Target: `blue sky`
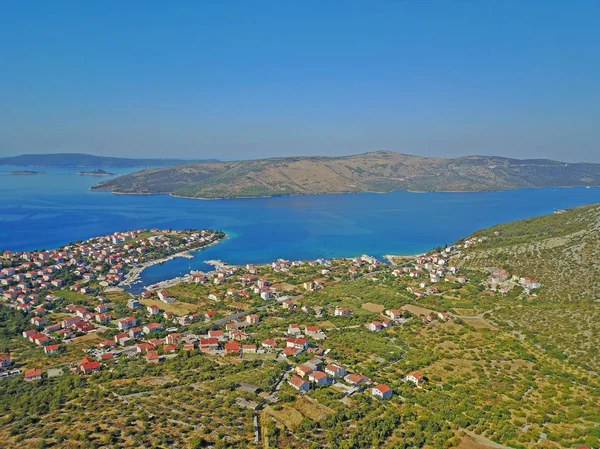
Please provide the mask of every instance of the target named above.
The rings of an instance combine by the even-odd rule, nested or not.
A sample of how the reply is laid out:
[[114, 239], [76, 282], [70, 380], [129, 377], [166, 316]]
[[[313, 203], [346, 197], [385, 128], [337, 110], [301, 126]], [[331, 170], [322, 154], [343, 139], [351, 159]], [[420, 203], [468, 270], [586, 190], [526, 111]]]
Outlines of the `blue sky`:
[[473, 154], [492, 154], [513, 157], [545, 157], [564, 160], [600, 162], [600, 1], [373, 1], [231, 2], [165, 1], [87, 2], [66, 0], [61, 2], [0, 2], [0, 154], [7, 155], [34, 152], [85, 152], [115, 156], [252, 158], [288, 155], [339, 155], [385, 149], [414, 154], [446, 157]]

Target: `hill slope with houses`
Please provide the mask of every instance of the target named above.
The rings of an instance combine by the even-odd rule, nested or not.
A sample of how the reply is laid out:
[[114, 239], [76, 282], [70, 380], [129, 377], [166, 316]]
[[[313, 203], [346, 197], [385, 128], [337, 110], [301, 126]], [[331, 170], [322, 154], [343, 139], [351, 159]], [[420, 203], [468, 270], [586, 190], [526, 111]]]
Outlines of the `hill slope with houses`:
[[600, 216], [600, 203], [568, 210], [558, 210], [549, 215], [499, 225], [477, 232], [473, 236], [484, 241], [462, 252], [459, 264], [464, 268], [494, 272], [490, 281], [502, 290], [505, 278], [515, 278], [528, 284], [534, 294], [523, 300], [518, 300], [510, 307], [502, 307], [490, 313], [497, 318], [553, 352], [558, 356], [572, 361], [593, 371], [600, 372], [600, 354], [597, 343], [600, 337]]

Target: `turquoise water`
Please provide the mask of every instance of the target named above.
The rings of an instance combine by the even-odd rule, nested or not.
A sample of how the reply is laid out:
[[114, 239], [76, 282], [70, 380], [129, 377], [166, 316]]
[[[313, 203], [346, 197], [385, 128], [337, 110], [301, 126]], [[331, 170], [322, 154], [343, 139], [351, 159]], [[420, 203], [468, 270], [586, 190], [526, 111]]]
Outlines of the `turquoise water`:
[[[268, 262], [278, 258], [307, 259], [322, 257], [350, 257], [366, 253], [377, 256], [385, 254], [414, 254], [454, 241], [480, 228], [498, 223], [549, 213], [556, 209], [600, 202], [600, 188], [554, 188], [472, 193], [423, 193], [393, 192], [389, 194], [368, 193], [206, 201], [157, 196], [115, 195], [104, 192], [91, 192], [88, 188], [98, 182], [98, 178], [76, 175], [77, 169], [39, 168], [47, 174], [30, 176], [12, 176], [7, 173], [20, 167], [0, 167], [0, 249], [27, 250], [38, 248], [54, 248], [71, 241], [122, 230], [156, 227], [183, 228], [187, 227], [223, 229], [230, 237], [221, 243], [199, 253], [191, 260], [180, 258], [144, 270], [140, 287], [183, 274], [192, 269], [207, 270], [204, 260], [221, 259], [234, 264]], [[130, 169], [110, 169], [114, 172], [125, 173]]]

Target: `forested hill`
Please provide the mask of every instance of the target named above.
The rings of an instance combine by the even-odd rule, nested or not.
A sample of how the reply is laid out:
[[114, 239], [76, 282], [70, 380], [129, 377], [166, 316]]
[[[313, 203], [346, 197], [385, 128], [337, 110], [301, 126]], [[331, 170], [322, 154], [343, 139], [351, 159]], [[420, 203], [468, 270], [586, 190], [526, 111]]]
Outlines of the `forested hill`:
[[491, 266], [506, 269], [512, 275], [532, 277], [543, 285], [534, 296], [512, 302], [509, 307], [498, 307], [491, 313], [497, 321], [508, 323], [509, 329], [523, 334], [557, 356], [584, 367], [593, 372], [600, 372], [600, 350], [597, 343], [600, 338], [600, 203], [553, 214], [495, 226], [475, 233], [476, 237], [488, 237], [484, 241], [462, 252], [460, 265], [464, 268], [487, 271]]
[[600, 185], [600, 164], [577, 163], [573, 164], [547, 160], [522, 160], [483, 156], [471, 156], [452, 159], [419, 157], [387, 151], [379, 151], [365, 154], [342, 157], [292, 157], [206, 164], [189, 164], [159, 169], [149, 169], [126, 175], [100, 183], [94, 189], [112, 191], [118, 193], [158, 193], [197, 198], [217, 198], [374, 191], [387, 192], [394, 190], [433, 191], [483, 191], [535, 187], [593, 185]]
[[[193, 161], [179, 159], [167, 159], [163, 158], [159, 159], [146, 158], [142, 159], [132, 158], [106, 157], [80, 153], [57, 153], [55, 154], [26, 154], [17, 156], [0, 158], [0, 165], [27, 166], [54, 167], [161, 167], [185, 164]], [[217, 161], [215, 160], [203, 160], [198, 162], [207, 163]]]

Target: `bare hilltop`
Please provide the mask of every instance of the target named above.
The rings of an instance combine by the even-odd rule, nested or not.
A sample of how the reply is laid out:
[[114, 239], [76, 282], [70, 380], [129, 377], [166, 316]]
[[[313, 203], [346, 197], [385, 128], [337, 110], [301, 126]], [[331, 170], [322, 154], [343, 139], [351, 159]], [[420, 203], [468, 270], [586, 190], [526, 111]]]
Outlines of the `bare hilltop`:
[[451, 159], [422, 157], [387, 151], [379, 151], [342, 157], [291, 157], [212, 163], [196, 163], [139, 171], [99, 183], [92, 189], [112, 191], [116, 193], [161, 194], [198, 198], [254, 197], [284, 195], [362, 192], [368, 191], [387, 192], [394, 190], [425, 191], [485, 191], [556, 186], [600, 185], [600, 164], [580, 163], [568, 163], [538, 159], [522, 160], [489, 156], [470, 156]]

